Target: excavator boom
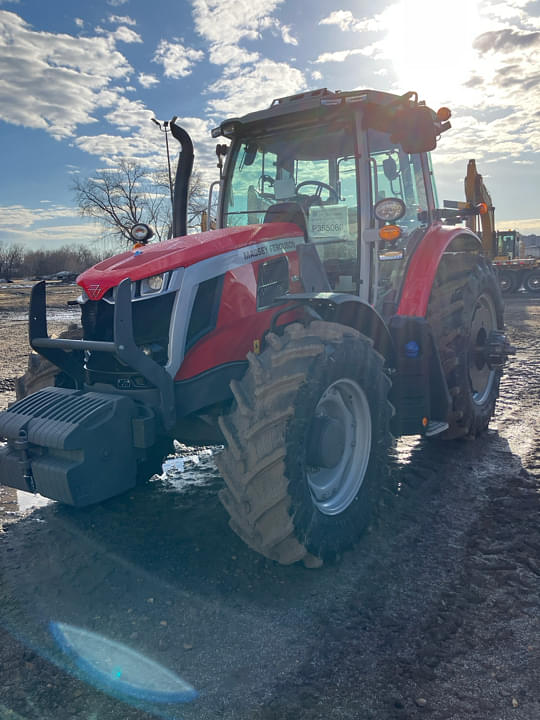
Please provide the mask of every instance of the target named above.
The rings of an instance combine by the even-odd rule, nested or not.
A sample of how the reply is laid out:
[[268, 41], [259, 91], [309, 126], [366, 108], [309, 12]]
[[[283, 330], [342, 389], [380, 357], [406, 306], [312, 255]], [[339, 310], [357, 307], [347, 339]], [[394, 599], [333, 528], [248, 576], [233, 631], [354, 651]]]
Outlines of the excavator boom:
[[491, 197], [483, 181], [482, 175], [478, 173], [475, 160], [471, 158], [468, 163], [466, 176], [464, 181], [465, 189], [465, 198], [470, 207], [476, 207], [479, 203], [484, 203], [488, 209], [487, 213], [472, 216], [466, 220], [466, 224], [473, 232], [477, 232], [481, 237], [484, 251], [489, 258], [493, 258], [497, 254], [496, 249], [496, 239], [494, 213], [495, 208], [492, 203]]

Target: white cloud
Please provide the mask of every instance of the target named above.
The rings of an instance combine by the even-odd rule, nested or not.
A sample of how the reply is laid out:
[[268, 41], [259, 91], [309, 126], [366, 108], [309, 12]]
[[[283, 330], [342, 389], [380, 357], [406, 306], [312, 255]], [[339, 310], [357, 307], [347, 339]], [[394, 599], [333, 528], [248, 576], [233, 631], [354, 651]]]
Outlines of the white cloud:
[[117, 7], [121, 6], [127, 3], [130, 0], [107, 0], [107, 2], [110, 6]]
[[56, 205], [47, 200], [42, 202], [47, 207], [31, 208], [22, 205], [0, 206], [0, 240], [9, 243], [18, 243], [33, 247], [40, 246], [49, 249], [67, 244], [77, 244], [95, 241], [100, 236], [101, 230], [95, 223], [82, 220], [76, 208]]
[[[139, 162], [151, 170], [165, 170], [167, 166], [164, 135], [145, 115], [139, 118], [140, 122], [138, 126], [132, 128], [130, 134], [121, 138], [113, 134], [102, 134], [94, 136], [84, 136], [77, 139], [75, 144], [80, 149], [97, 157], [107, 169], [114, 169], [122, 159]], [[195, 117], [177, 118], [177, 124], [185, 129], [192, 138], [195, 148], [195, 167], [203, 182], [208, 184], [218, 178], [217, 174], [215, 152], [216, 140], [211, 138], [210, 131], [213, 126], [207, 120]], [[169, 135], [169, 143], [172, 163], [175, 168], [180, 145]]]
[[105, 116], [109, 123], [120, 128], [132, 128], [144, 126], [151, 121], [153, 114], [140, 100], [132, 101], [122, 96], [115, 105], [114, 109]]
[[219, 0], [192, 0], [195, 28], [200, 37], [209, 44], [209, 58], [211, 63], [224, 66], [223, 75], [205, 90], [211, 96], [208, 102], [208, 110], [221, 116], [238, 115], [269, 105], [273, 98], [292, 94], [305, 87], [306, 81], [303, 73], [289, 64], [265, 58], [250, 43], [260, 38], [265, 32], [269, 32], [291, 45], [299, 44], [290, 26], [283, 24], [274, 14], [285, 0], [237, 0], [233, 3], [224, 3]]
[[298, 39], [291, 34], [291, 27], [283, 24], [280, 28], [283, 41], [287, 44], [298, 46]]
[[74, 21], [75, 25], [78, 27], [82, 28], [84, 25], [84, 20], [80, 18], [75, 18]]
[[127, 43], [142, 43], [143, 41], [140, 35], [134, 31], [127, 27], [122, 25], [117, 28], [111, 35], [116, 40]]
[[313, 80], [318, 81], [322, 79], [322, 74], [320, 71], [316, 70], [311, 72], [311, 76]]
[[228, 3], [221, 0], [193, 0], [195, 26], [198, 33], [212, 43], [222, 44], [224, 42], [235, 44], [244, 38], [255, 39], [259, 37], [261, 28], [268, 24], [268, 17], [284, 0], [238, 0]]
[[79, 216], [76, 208], [57, 205], [54, 204], [46, 208], [29, 208], [22, 205], [1, 206], [0, 217], [0, 230], [6, 230], [8, 229], [13, 230], [17, 229], [24, 230], [30, 229], [35, 223], [53, 220], [57, 221], [62, 218], [73, 218]]
[[285, 0], [237, 0], [233, 3], [225, 3], [220, 0], [192, 0], [196, 32], [209, 44], [210, 54], [210, 62], [221, 65], [236, 66], [254, 62], [259, 59], [259, 54], [239, 46], [241, 40], [253, 41], [259, 39], [264, 31], [269, 31], [280, 36], [286, 44], [297, 45], [297, 39], [293, 36], [290, 26], [283, 25], [272, 14]]
[[242, 48], [237, 45], [224, 43], [222, 44], [214, 43], [210, 49], [209, 59], [211, 63], [219, 65], [225, 65], [228, 67], [236, 67], [250, 63], [256, 62], [260, 56], [258, 52], [251, 52]]
[[138, 80], [141, 85], [145, 88], [149, 88], [160, 83], [157, 77], [151, 74], [144, 73], [140, 72], [138, 76]]
[[283, 25], [277, 18], [265, 15], [266, 16], [261, 17], [259, 23], [259, 32], [270, 29], [275, 36], [279, 35], [286, 44], [298, 45], [298, 40], [291, 34], [291, 25]]
[[133, 70], [123, 55], [116, 50], [113, 39], [104, 37], [77, 37], [69, 35], [35, 31], [21, 18], [12, 12], [0, 11], [0, 107], [0, 119], [18, 125], [46, 130], [55, 138], [71, 136], [79, 124], [95, 122], [95, 111], [100, 107], [113, 104], [121, 92], [111, 87], [111, 80], [124, 80]]
[[176, 79], [190, 74], [195, 63], [201, 60], [204, 56], [204, 52], [187, 47], [178, 41], [174, 42], [170, 42], [162, 39], [159, 44], [156, 50], [152, 62], [160, 63], [164, 69], [164, 76]]
[[[120, 137], [116, 134], [104, 133], [92, 136], [88, 135], [79, 137], [74, 143], [78, 148], [99, 158], [102, 163], [108, 167], [114, 167], [122, 159], [135, 160], [150, 168], [162, 167], [166, 163], [163, 133], [159, 131], [151, 121], [153, 113], [145, 108], [141, 103], [124, 100], [121, 107], [114, 110], [108, 117], [110, 124], [129, 129], [129, 134]], [[215, 166], [215, 142], [210, 135], [211, 128], [209, 122], [200, 118], [187, 117], [178, 119], [178, 124], [186, 129], [192, 138], [199, 157], [204, 156], [204, 162], [200, 164], [209, 168]], [[176, 156], [179, 150], [177, 142], [169, 137], [172, 159]]]
[[243, 70], [240, 83], [236, 74], [223, 77], [209, 87], [209, 92], [224, 96], [219, 98], [214, 98], [209, 101], [210, 108], [221, 115], [234, 115], [238, 116], [254, 110], [262, 109], [268, 106], [274, 98], [282, 97], [296, 93], [306, 86], [305, 77], [301, 71], [292, 67], [285, 63], [280, 63], [267, 59], [263, 59], [248, 70]]
[[525, 235], [529, 234], [540, 235], [540, 218], [530, 218], [526, 219], [502, 220], [496, 222], [497, 229], [500, 230], [515, 229]]
[[136, 20], [128, 16], [115, 15], [112, 14], [108, 16], [108, 22], [115, 24], [129, 25], [133, 26], [137, 25]]
[[351, 11], [345, 10], [332, 11], [330, 15], [320, 20], [318, 25], [336, 25], [343, 31], [350, 30], [356, 21]]
[[319, 25], [337, 25], [343, 31], [365, 32], [366, 31], [377, 31], [384, 27], [384, 12], [378, 15], [366, 18], [360, 20], [354, 17], [351, 11], [347, 10], [338, 10], [333, 12], [328, 16], [319, 21]]
[[361, 49], [354, 49], [350, 50], [346, 50], [333, 52], [326, 52], [318, 56], [314, 62], [315, 64], [319, 64], [331, 62], [343, 62], [350, 57], [356, 55], [361, 54], [365, 54], [365, 51]]

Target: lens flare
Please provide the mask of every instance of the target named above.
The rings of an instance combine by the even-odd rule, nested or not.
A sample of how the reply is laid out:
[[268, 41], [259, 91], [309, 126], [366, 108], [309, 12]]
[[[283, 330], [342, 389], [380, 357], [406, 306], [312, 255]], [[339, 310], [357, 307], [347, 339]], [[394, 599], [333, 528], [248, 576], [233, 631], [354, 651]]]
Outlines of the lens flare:
[[194, 688], [173, 672], [138, 652], [122, 644], [95, 633], [60, 622], [51, 622], [51, 631], [62, 650], [71, 657], [88, 682], [102, 690], [126, 700], [131, 698], [153, 703], [175, 703], [191, 701], [198, 696]]

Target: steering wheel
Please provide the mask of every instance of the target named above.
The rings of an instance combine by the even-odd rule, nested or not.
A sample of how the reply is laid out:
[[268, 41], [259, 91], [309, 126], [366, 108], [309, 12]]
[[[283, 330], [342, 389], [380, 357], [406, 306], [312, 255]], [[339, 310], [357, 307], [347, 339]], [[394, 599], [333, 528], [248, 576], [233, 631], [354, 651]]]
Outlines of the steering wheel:
[[[326, 205], [337, 204], [339, 201], [339, 197], [337, 191], [330, 185], [317, 180], [306, 180], [298, 184], [296, 188], [296, 193], [299, 194], [300, 189], [308, 185], [316, 186], [315, 193], [307, 197], [313, 202], [322, 205]], [[322, 190], [326, 190], [329, 194], [327, 199], [323, 201], [321, 197]]]
[[273, 188], [274, 186], [274, 180], [271, 176], [264, 174], [259, 177], [258, 182], [258, 188], [262, 193], [262, 188], [265, 183], [269, 185], [269, 186]]

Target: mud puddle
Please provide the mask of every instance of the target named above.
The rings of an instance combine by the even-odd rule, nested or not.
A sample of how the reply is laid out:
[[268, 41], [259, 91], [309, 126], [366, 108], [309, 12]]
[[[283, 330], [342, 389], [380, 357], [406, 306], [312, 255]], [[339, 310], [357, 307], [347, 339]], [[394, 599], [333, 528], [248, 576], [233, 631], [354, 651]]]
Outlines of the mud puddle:
[[[80, 309], [77, 307], [69, 307], [64, 309], [52, 308], [48, 309], [47, 314], [47, 320], [49, 324], [66, 323], [64, 324], [75, 323], [80, 323]], [[19, 323], [28, 324], [28, 311], [12, 312], [0, 310], [0, 322], [4, 321], [8, 321], [12, 323]]]

